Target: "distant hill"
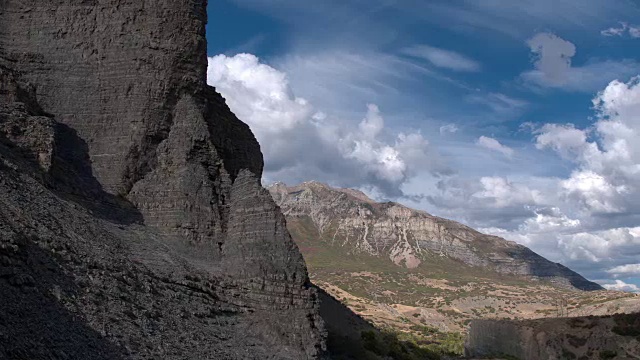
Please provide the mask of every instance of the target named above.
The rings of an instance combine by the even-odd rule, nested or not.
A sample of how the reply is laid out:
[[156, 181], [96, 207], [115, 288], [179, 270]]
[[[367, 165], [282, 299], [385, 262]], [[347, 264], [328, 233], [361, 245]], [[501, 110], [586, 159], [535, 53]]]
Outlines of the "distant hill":
[[[389, 261], [397, 266], [439, 274], [446, 277], [461, 275], [465, 272], [475, 276], [479, 271], [485, 275], [508, 276], [535, 281], [542, 281], [555, 286], [589, 291], [602, 290], [601, 286], [586, 279], [577, 273], [560, 264], [549, 261], [526, 247], [499, 237], [484, 234], [457, 222], [433, 216], [423, 211], [415, 210], [393, 202], [377, 203], [358, 190], [333, 188], [319, 182], [306, 182], [297, 186], [287, 186], [281, 183], [276, 183], [268, 188], [272, 196], [287, 218], [290, 230], [312, 266], [320, 266], [323, 261], [336, 262], [342, 257], [350, 255], [365, 255]], [[374, 268], [383, 265], [377, 263]]]
[[[305, 258], [311, 280], [330, 296], [378, 328], [396, 333], [399, 339], [422, 344], [438, 344], [444, 348], [461, 349], [461, 333], [466, 333], [470, 322], [475, 319], [530, 319], [573, 316], [602, 315], [640, 311], [640, 295], [605, 290], [564, 266], [547, 260], [525, 247], [498, 237], [483, 234], [457, 222], [441, 218], [391, 202], [377, 203], [358, 190], [333, 188], [319, 182], [308, 182], [295, 186], [287, 186], [279, 182], [267, 188], [286, 217], [288, 229]], [[347, 339], [339, 343], [352, 343], [360, 337], [355, 333], [346, 331], [343, 325], [329, 323], [330, 349], [335, 339]]]

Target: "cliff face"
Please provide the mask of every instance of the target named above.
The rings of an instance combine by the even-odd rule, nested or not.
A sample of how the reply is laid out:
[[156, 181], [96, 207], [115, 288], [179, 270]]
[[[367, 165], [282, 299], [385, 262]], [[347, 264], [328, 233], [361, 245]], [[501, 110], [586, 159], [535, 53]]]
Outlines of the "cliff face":
[[206, 0], [71, 0], [48, 2], [32, 0], [0, 0], [0, 297], [12, 305], [0, 308], [0, 358], [49, 358], [64, 355], [74, 358], [313, 358], [322, 348], [322, 327], [315, 290], [310, 288], [304, 261], [286, 229], [284, 217], [259, 182], [263, 165], [259, 145], [248, 127], [232, 114], [218, 93], [206, 84]]
[[320, 183], [308, 182], [292, 188], [280, 183], [268, 187], [270, 192], [287, 217], [289, 224], [304, 227], [304, 219], [308, 219], [320, 237], [316, 241], [324, 241], [342, 247], [351, 252], [368, 254], [388, 258], [397, 265], [412, 268], [427, 266], [427, 256], [436, 256], [455, 260], [474, 267], [480, 267], [501, 273], [547, 280], [562, 286], [572, 287], [584, 290], [601, 290], [600, 286], [587, 280], [564, 266], [549, 261], [525, 247], [498, 237], [483, 234], [459, 223], [433, 216], [424, 212], [411, 209], [396, 203], [377, 203], [357, 191], [349, 189], [334, 189]]
[[471, 322], [469, 334], [465, 346], [466, 356], [482, 358], [505, 357], [536, 360], [551, 359], [630, 359], [640, 357], [640, 339], [637, 335], [640, 331], [640, 314], [617, 314], [613, 316], [560, 318], [523, 321], [475, 320]]

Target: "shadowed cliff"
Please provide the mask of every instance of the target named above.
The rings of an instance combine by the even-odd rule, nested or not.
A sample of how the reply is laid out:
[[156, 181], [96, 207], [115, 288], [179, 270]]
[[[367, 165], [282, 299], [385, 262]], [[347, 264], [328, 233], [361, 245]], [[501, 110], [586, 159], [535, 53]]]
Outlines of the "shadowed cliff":
[[[248, 127], [232, 114], [219, 94], [206, 84], [206, 1], [71, 0], [59, 2], [1, 0], [0, 9], [0, 220], [0, 293], [12, 303], [0, 309], [0, 358], [17, 359], [81, 358], [112, 359], [257, 358], [299, 359], [316, 357], [323, 349], [323, 324], [319, 316], [317, 292], [310, 287], [304, 260], [286, 230], [284, 217], [260, 183], [263, 163], [259, 145]], [[17, 321], [25, 315], [30, 321]]]

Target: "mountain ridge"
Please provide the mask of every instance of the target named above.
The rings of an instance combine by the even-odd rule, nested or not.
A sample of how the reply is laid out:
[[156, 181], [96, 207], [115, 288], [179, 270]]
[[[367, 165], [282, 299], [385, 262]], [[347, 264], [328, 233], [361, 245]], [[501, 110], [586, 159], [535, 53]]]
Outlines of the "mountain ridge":
[[419, 259], [421, 254], [429, 253], [452, 258], [471, 266], [491, 267], [499, 273], [521, 276], [528, 276], [533, 279], [550, 281], [556, 285], [574, 287], [581, 290], [602, 290], [602, 286], [589, 281], [561, 264], [551, 262], [522, 245], [496, 236], [483, 234], [461, 223], [431, 215], [424, 211], [416, 210], [394, 202], [377, 203], [358, 190], [338, 188], [313, 181], [290, 187], [283, 183], [275, 183], [267, 187], [276, 202], [290, 222], [308, 215], [320, 234], [324, 234], [330, 227], [334, 232], [332, 239], [339, 237], [344, 238], [343, 246], [349, 243], [356, 252], [362, 252], [377, 256], [388, 256], [393, 263], [411, 268], [418, 267], [424, 260]]

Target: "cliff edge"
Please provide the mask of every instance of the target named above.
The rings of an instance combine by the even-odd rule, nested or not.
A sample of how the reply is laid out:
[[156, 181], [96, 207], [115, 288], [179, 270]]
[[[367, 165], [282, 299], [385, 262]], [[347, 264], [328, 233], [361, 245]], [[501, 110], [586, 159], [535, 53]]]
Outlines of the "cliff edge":
[[323, 324], [318, 314], [318, 296], [310, 285], [304, 261], [286, 229], [283, 215], [260, 183], [263, 163], [259, 145], [247, 125], [236, 119], [216, 90], [206, 85], [206, 0], [69, 0], [53, 2], [30, 0], [0, 0], [0, 297], [5, 305], [0, 308], [0, 359], [90, 358], [95, 359], [273, 358], [292, 359], [316, 358], [323, 348]]

